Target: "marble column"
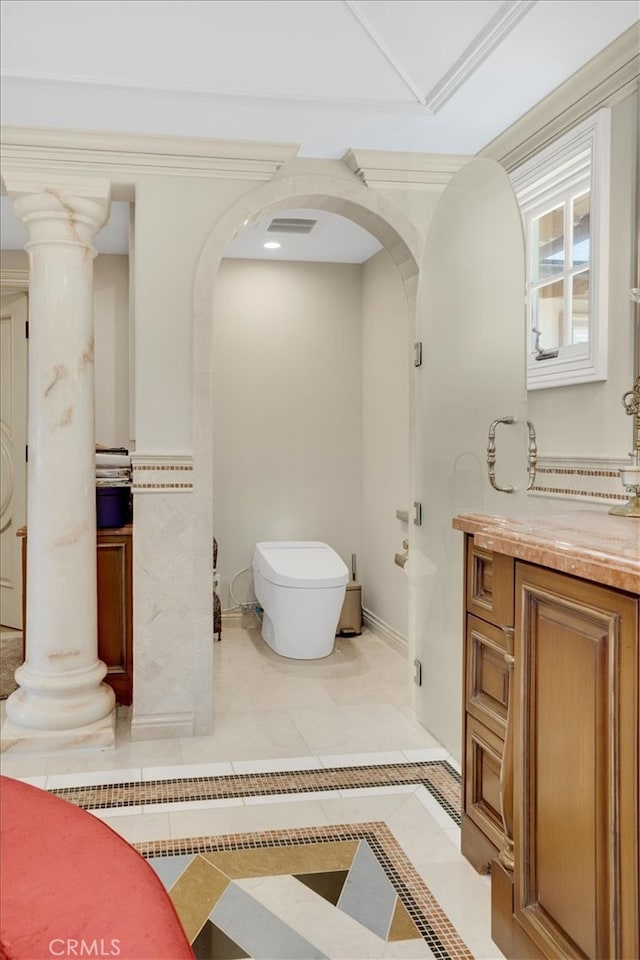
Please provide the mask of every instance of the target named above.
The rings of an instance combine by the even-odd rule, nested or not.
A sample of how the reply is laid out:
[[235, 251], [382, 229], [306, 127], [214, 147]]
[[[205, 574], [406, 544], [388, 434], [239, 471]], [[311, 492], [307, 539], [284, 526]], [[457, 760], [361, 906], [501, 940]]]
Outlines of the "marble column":
[[113, 690], [102, 682], [107, 669], [97, 656], [97, 611], [94, 386], [93, 275], [93, 237], [108, 217], [111, 184], [106, 180], [5, 172], [3, 178], [16, 213], [28, 230], [27, 250], [30, 258], [29, 321], [28, 444], [26, 660], [15, 674], [19, 689], [8, 698], [0, 739], [2, 752], [28, 752], [76, 748], [106, 748], [115, 745], [115, 706]]

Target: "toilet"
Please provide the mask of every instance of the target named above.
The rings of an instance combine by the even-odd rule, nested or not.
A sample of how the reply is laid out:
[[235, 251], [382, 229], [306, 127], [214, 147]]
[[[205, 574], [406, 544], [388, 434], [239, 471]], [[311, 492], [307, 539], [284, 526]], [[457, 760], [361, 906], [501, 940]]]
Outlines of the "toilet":
[[263, 610], [262, 637], [278, 655], [294, 659], [315, 659], [325, 657], [332, 653], [349, 575], [348, 568], [337, 553], [325, 543], [314, 541], [277, 541], [256, 543], [253, 560], [254, 591]]

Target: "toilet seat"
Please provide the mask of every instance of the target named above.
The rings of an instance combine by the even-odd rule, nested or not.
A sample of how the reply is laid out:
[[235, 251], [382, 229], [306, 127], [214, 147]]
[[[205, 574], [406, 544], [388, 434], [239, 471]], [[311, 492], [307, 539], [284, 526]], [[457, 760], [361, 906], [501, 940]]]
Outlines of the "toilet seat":
[[347, 567], [337, 553], [325, 543], [314, 541], [278, 541], [256, 543], [254, 559], [254, 566], [267, 581], [276, 585], [294, 588], [319, 589], [343, 586], [348, 582], [349, 573]]

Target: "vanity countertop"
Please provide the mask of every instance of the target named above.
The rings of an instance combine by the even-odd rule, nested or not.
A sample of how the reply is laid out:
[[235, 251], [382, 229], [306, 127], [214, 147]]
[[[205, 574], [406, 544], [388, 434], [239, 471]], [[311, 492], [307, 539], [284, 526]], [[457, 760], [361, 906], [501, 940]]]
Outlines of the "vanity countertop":
[[509, 516], [469, 513], [457, 515], [453, 521], [454, 528], [473, 535], [476, 543], [479, 547], [633, 593], [640, 593], [640, 519], [616, 516], [596, 509], [585, 509], [565, 513]]

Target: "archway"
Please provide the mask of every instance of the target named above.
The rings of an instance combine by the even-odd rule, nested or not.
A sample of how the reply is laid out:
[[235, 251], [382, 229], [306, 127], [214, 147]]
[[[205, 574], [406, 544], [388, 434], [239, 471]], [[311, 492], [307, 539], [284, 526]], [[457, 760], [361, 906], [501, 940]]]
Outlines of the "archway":
[[205, 711], [212, 717], [211, 653], [211, 552], [215, 490], [212, 496], [214, 447], [211, 428], [213, 409], [213, 353], [214, 295], [217, 271], [227, 246], [247, 223], [278, 210], [312, 208], [336, 213], [355, 222], [379, 240], [396, 264], [406, 292], [410, 324], [414, 323], [420, 239], [414, 226], [397, 207], [350, 177], [304, 174], [275, 180], [250, 192], [234, 205], [216, 225], [204, 247], [197, 268], [195, 284], [193, 341], [194, 456], [194, 536], [196, 589], [199, 602], [194, 614], [193, 652], [194, 698], [202, 724]]

